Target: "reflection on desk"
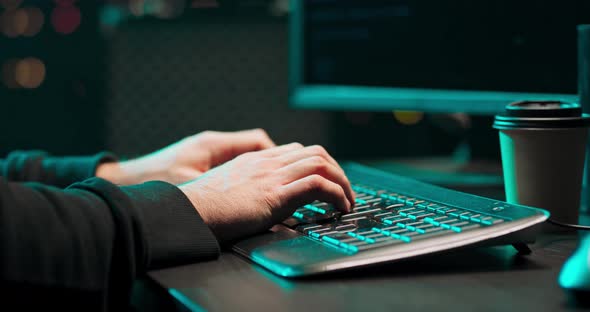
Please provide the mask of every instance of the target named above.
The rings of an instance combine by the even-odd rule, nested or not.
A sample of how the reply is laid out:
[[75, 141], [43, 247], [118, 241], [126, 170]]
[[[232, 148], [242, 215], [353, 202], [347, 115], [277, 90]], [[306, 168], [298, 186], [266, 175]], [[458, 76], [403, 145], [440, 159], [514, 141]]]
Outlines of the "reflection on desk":
[[570, 309], [564, 293], [559, 287], [557, 279], [561, 266], [577, 245], [578, 235], [542, 235], [536, 244], [532, 245], [533, 254], [519, 257], [511, 246], [469, 249], [420, 258], [407, 261], [300, 279], [287, 279], [279, 277], [230, 252], [224, 252], [218, 260], [150, 272], [148, 277], [136, 286], [135, 306], [143, 310], [158, 309], [196, 311], [204, 310], [219, 311], [302, 311], [321, 308], [326, 311], [405, 311], [409, 310], [498, 311], [557, 311]]

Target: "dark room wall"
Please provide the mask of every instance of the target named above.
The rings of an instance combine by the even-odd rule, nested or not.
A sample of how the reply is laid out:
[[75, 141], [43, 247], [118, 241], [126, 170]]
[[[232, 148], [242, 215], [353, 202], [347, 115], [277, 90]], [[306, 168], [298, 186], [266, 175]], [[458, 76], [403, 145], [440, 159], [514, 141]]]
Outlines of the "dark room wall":
[[287, 107], [287, 20], [264, 14], [249, 15], [237, 12], [228, 14], [187, 16], [175, 21], [148, 19], [127, 22], [108, 37], [108, 91], [106, 100], [107, 148], [123, 155], [133, 155], [159, 148], [184, 136], [206, 130], [235, 130], [259, 127], [266, 129], [277, 143], [297, 142], [330, 145], [330, 114], [313, 111], [297, 112]]

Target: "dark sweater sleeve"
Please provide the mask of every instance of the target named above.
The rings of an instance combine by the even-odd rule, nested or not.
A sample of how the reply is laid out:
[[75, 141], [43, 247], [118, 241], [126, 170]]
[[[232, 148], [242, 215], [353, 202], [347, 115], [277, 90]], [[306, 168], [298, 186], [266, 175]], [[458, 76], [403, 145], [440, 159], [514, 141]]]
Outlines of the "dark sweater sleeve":
[[3, 295], [3, 304], [15, 303], [23, 310], [34, 308], [88, 311], [123, 310], [127, 307], [133, 281], [138, 276], [153, 268], [199, 261], [218, 257], [219, 247], [215, 238], [184, 194], [175, 186], [162, 182], [149, 182], [138, 186], [118, 187], [100, 178], [93, 178], [73, 185], [64, 190], [38, 183], [14, 183], [0, 177], [0, 289]]
[[65, 188], [73, 183], [82, 181], [95, 176], [97, 166], [101, 163], [115, 161], [116, 157], [112, 154], [104, 152], [91, 156], [53, 157], [42, 151], [16, 151], [9, 154], [5, 160], [0, 160], [0, 175], [10, 181], [19, 182], [37, 182], [62, 188]]

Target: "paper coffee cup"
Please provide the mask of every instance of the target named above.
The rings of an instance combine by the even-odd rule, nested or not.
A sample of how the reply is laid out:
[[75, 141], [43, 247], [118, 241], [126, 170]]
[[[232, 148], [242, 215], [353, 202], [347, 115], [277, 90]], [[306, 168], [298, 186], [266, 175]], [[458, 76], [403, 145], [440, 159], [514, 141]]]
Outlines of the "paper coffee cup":
[[[504, 115], [496, 116], [494, 126], [499, 132], [506, 198], [507, 202], [546, 209], [550, 212], [552, 220], [572, 224], [578, 224], [582, 181], [590, 115], [583, 114], [579, 104], [554, 101], [523, 101], [509, 104]], [[551, 231], [560, 229], [552, 226], [545, 226], [544, 229]]]

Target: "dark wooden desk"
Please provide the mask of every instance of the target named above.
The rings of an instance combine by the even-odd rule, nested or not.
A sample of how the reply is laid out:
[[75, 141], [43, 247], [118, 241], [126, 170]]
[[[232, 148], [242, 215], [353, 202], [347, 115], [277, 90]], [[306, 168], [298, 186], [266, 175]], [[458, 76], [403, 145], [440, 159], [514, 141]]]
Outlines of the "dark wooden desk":
[[532, 246], [533, 254], [526, 256], [518, 256], [512, 246], [472, 249], [352, 271], [294, 280], [279, 277], [227, 251], [216, 261], [178, 267], [152, 272], [136, 289], [135, 304], [142, 309], [233, 311], [455, 311], [546, 311], [579, 310], [569, 305], [565, 294], [558, 286], [557, 279], [561, 266], [577, 245], [578, 235], [544, 235]]

